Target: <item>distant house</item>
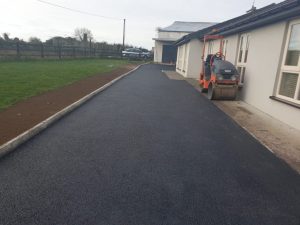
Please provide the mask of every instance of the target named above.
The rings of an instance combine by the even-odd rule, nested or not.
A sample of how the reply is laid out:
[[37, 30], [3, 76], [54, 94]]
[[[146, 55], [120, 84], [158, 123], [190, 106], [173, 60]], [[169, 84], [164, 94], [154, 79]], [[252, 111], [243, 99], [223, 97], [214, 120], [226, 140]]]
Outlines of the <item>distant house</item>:
[[201, 22], [187, 22], [175, 21], [173, 24], [167, 27], [163, 28], [159, 28], [157, 31], [157, 37], [152, 39], [155, 41], [154, 54], [154, 61], [158, 63], [174, 63], [176, 62], [177, 54], [177, 47], [173, 45], [175, 41], [184, 36], [191, 33], [205, 28], [213, 25], [217, 23]]
[[[203, 41], [204, 36], [209, 34], [224, 36], [223, 43], [223, 53], [227, 60], [235, 64], [241, 76], [240, 83], [241, 87], [240, 94], [242, 100], [275, 118], [282, 121], [295, 128], [300, 130], [300, 0], [287, 0], [277, 4], [272, 4], [260, 9], [253, 8], [244, 15], [232, 19], [187, 35], [177, 41], [178, 53], [176, 68], [177, 72], [186, 77], [194, 78], [198, 78], [202, 69], [202, 51], [204, 46]], [[213, 54], [219, 52], [220, 40], [214, 40], [205, 44], [206, 54]]]

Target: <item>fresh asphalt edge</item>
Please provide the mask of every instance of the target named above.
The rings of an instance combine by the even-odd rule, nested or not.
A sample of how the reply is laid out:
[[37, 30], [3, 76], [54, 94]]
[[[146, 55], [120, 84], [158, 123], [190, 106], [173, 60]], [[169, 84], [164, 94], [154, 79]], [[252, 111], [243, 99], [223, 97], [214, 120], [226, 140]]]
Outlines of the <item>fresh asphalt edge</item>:
[[248, 129], [247, 127], [243, 126], [242, 125], [239, 121], [232, 117], [231, 115], [227, 113], [221, 108], [216, 104], [214, 103], [216, 102], [212, 101], [215, 106], [225, 114], [234, 122], [244, 130], [257, 141], [262, 145], [268, 150], [275, 155], [276, 155], [272, 149], [257, 136]]
[[96, 95], [103, 91], [118, 81], [134, 72], [142, 66], [147, 64], [149, 63], [145, 63], [143, 64], [137, 66], [137, 67], [130, 71], [120, 76], [99, 88], [87, 95], [56, 113], [50, 117], [43, 121], [11, 140], [0, 146], [0, 158], [1, 158], [15, 150], [17, 147], [24, 143], [38, 134], [63, 117], [85, 103]]

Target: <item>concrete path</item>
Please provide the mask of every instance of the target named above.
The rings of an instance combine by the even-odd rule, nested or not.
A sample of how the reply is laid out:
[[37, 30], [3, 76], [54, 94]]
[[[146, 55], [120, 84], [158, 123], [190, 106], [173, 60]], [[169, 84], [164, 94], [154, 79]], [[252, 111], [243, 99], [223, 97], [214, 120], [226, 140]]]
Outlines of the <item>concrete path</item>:
[[300, 176], [255, 140], [215, 106], [184, 81], [169, 79], [159, 71], [168, 68], [157, 65], [146, 65], [93, 99], [0, 161], [0, 225], [28, 224], [47, 225], [183, 225], [300, 225]]

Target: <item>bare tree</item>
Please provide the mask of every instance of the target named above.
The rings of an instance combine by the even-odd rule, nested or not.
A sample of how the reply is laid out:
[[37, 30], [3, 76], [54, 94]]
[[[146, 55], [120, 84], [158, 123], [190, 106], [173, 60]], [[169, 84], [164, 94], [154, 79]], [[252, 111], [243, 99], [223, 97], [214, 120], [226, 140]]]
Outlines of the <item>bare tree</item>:
[[93, 36], [91, 31], [89, 29], [85, 28], [76, 28], [74, 32], [75, 37], [79, 40], [82, 41], [84, 41], [85, 37], [85, 34], [87, 39], [86, 41], [90, 41], [93, 40]]
[[7, 33], [3, 33], [3, 37], [5, 41], [9, 41], [10, 40], [9, 35], [11, 34]]

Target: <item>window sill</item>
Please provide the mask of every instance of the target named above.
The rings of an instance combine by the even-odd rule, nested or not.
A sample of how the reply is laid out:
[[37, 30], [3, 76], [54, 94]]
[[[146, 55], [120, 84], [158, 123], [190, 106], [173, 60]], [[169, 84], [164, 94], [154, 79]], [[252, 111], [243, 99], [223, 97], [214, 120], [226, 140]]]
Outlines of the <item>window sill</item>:
[[275, 96], [270, 96], [270, 99], [281, 102], [294, 107], [300, 109], [300, 104], [294, 103], [280, 98]]

